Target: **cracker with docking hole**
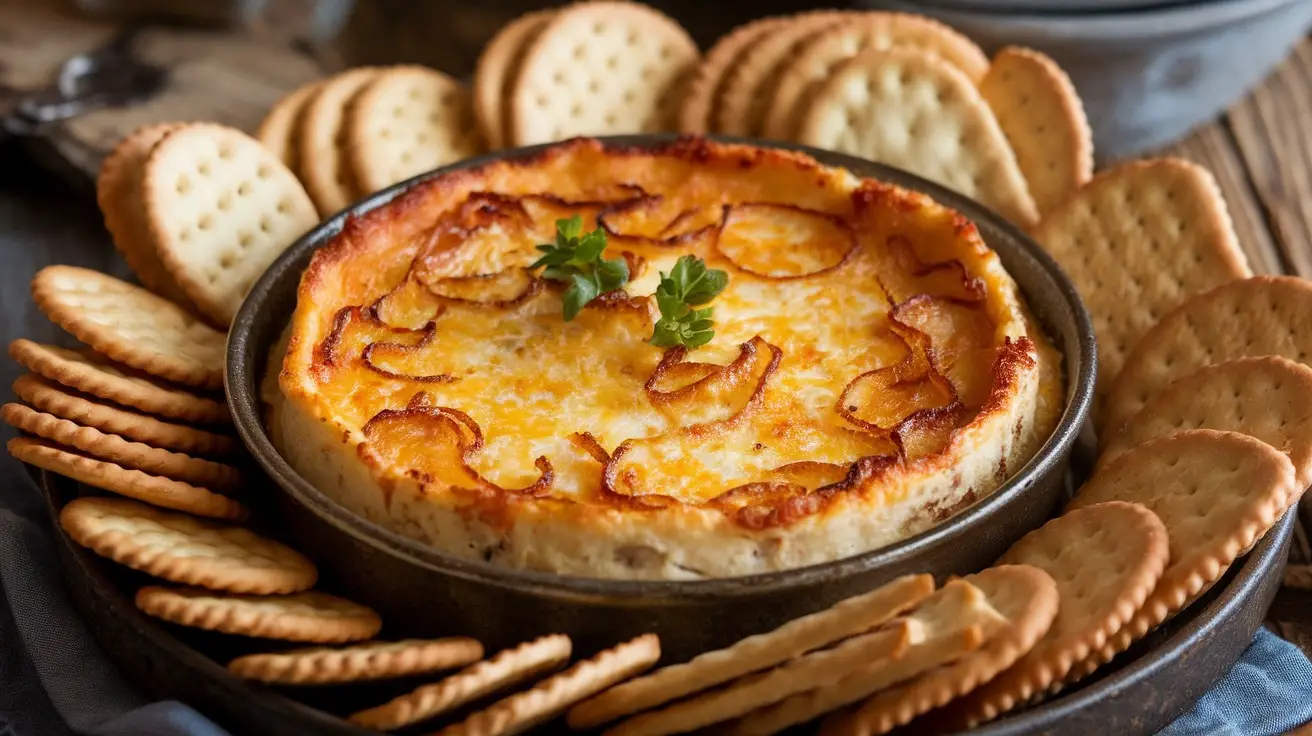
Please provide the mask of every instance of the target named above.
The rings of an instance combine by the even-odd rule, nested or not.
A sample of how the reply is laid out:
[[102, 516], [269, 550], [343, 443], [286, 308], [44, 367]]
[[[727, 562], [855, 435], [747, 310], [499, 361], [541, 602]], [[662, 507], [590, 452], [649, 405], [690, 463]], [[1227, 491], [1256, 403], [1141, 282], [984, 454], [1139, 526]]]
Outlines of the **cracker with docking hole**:
[[1119, 432], [1109, 438], [1097, 462], [1101, 468], [1132, 447], [1182, 429], [1209, 429], [1234, 431], [1254, 437], [1284, 452], [1294, 465], [1297, 485], [1301, 487], [1312, 485], [1312, 368], [1278, 356], [1264, 356], [1234, 360], [1203, 368], [1170, 384], [1140, 409]]
[[270, 150], [240, 131], [216, 124], [196, 124], [172, 133], [155, 147], [147, 162], [142, 188], [142, 198], [153, 241], [164, 265], [203, 314], [216, 324], [229, 325], [251, 285], [283, 250], [320, 220], [314, 206], [297, 177]]
[[972, 41], [944, 24], [924, 16], [902, 13], [874, 11], [860, 14], [850, 22], [820, 32], [798, 49], [796, 56], [781, 72], [766, 112], [763, 131], [766, 137], [790, 141], [796, 137], [801, 115], [811, 106], [816, 91], [840, 64], [866, 50], [908, 46], [934, 55], [955, 66], [973, 80], [982, 79], [989, 66], [988, 58]]
[[697, 46], [678, 23], [653, 8], [633, 3], [601, 1], [575, 4], [558, 10], [525, 51], [524, 59], [507, 92], [509, 128], [512, 145], [530, 145], [582, 135], [658, 132], [667, 113], [658, 106], [665, 94], [698, 60]]
[[318, 90], [322, 82], [317, 80], [301, 86], [279, 99], [266, 115], [256, 133], [256, 139], [283, 162], [286, 167], [299, 175], [298, 146], [297, 147], [299, 117], [309, 100]]
[[1304, 364], [1312, 363], [1312, 282], [1288, 276], [1260, 276], [1233, 282], [1195, 296], [1167, 314], [1145, 334], [1127, 358], [1105, 401], [1104, 434], [1115, 433], [1154, 396], [1162, 392], [1170, 383], [1206, 366], [1250, 356], [1277, 355]]
[[296, 685], [311, 685], [371, 681], [425, 674], [467, 665], [483, 658], [483, 646], [477, 641], [463, 636], [432, 640], [372, 641], [341, 648], [320, 647], [272, 653], [258, 653], [238, 657], [227, 664], [229, 671], [242, 678], [273, 684]]
[[110, 434], [114, 434], [156, 447], [194, 455], [217, 456], [232, 456], [240, 451], [240, 444], [233, 438], [185, 425], [168, 422], [87, 398], [72, 392], [57, 384], [34, 374], [24, 374], [14, 381], [11, 388], [19, 398], [36, 409]]
[[9, 403], [0, 408], [4, 421], [17, 429], [124, 468], [220, 491], [233, 491], [242, 487], [241, 475], [238, 469], [232, 466], [166, 450], [130, 440], [15, 403]]
[[373, 192], [425, 172], [478, 154], [484, 147], [473, 113], [469, 91], [462, 84], [438, 71], [420, 66], [401, 66], [382, 71], [364, 86], [347, 110], [344, 122], [346, 154], [354, 179], [363, 192]]
[[990, 602], [985, 592], [966, 581], [953, 579], [907, 614], [906, 619], [912, 623], [916, 638], [900, 656], [859, 665], [839, 673], [839, 677], [823, 686], [814, 687], [790, 696], [776, 704], [759, 709], [734, 722], [727, 731], [734, 734], [773, 734], [795, 725], [808, 722], [826, 713], [845, 708], [881, 690], [915, 678], [920, 674], [951, 663], [977, 650], [991, 637], [1012, 625]]
[[777, 703], [794, 694], [829, 685], [851, 672], [873, 663], [897, 660], [905, 654], [909, 646], [923, 640], [925, 627], [914, 619], [895, 619], [872, 632], [848, 639], [833, 648], [814, 651], [765, 672], [743, 677], [722, 688], [709, 691], [660, 709], [635, 716], [608, 729], [605, 736], [660, 736], [690, 732], [744, 715], [758, 708]]
[[489, 659], [474, 664], [457, 673], [437, 682], [421, 686], [384, 704], [352, 714], [346, 719], [356, 725], [382, 731], [394, 730], [448, 713], [469, 703], [559, 668], [568, 662], [573, 647], [568, 636], [556, 634], [544, 636], [511, 649], [504, 650]]
[[297, 156], [299, 176], [321, 217], [328, 217], [349, 205], [360, 193], [352, 178], [345, 158], [343, 121], [347, 107], [355, 95], [383, 69], [376, 67], [361, 67], [342, 72], [324, 81], [305, 104], [298, 121]]
[[286, 546], [245, 529], [164, 510], [126, 499], [106, 497], [82, 497], [69, 502], [60, 513], [60, 525], [75, 542], [113, 561], [169, 581], [236, 593], [269, 594], [298, 592], [312, 587], [317, 580], [317, 569], [306, 557]]
[[209, 424], [231, 424], [231, 419], [226, 405], [221, 399], [204, 396], [165, 384], [147, 375], [105, 359], [89, 351], [81, 352], [19, 338], [10, 343], [8, 350], [10, 357], [36, 374], [79, 392], [146, 412], [177, 420]]
[[980, 93], [990, 107], [1013, 150], [1041, 216], [1055, 210], [1091, 178], [1094, 164], [1092, 134], [1082, 102], [1068, 76], [1051, 58], [1034, 50], [1018, 47], [1006, 47], [996, 54], [980, 84]]
[[524, 14], [502, 27], [483, 49], [477, 61], [473, 81], [473, 111], [485, 140], [493, 151], [509, 146], [509, 135], [506, 125], [506, 96], [508, 87], [528, 47], [554, 14], [554, 8]]
[[1168, 532], [1160, 519], [1142, 504], [1111, 501], [1072, 510], [1024, 536], [999, 560], [999, 564], [1028, 564], [1044, 570], [1055, 580], [1061, 604], [1050, 629], [1029, 653], [986, 684], [947, 705], [940, 713], [953, 727], [965, 729], [990, 721], [1041, 696], [1062, 682], [1074, 665], [1104, 646], [1136, 614], [1155, 587], [1169, 561]]
[[1239, 246], [1223, 197], [1210, 173], [1193, 163], [1177, 159], [1131, 161], [1098, 174], [1037, 227], [1033, 236], [1069, 274], [1092, 316], [1099, 349], [1098, 394], [1105, 394], [1135, 345], [1161, 317], [1193, 295], [1249, 275], [1246, 258]]
[[235, 635], [292, 641], [320, 643], [342, 643], [366, 640], [377, 634], [381, 627], [381, 620], [376, 612], [362, 605], [318, 591], [308, 591], [284, 595], [240, 595], [214, 592], [198, 588], [169, 588], [147, 585], [137, 591], [136, 606], [146, 614], [175, 624]]
[[44, 268], [34, 276], [31, 285], [33, 299], [47, 317], [82, 342], [111, 359], [160, 378], [204, 389], [222, 389], [226, 334], [216, 330], [174, 303], [141, 288], [99, 272], [79, 267], [57, 265]]
[[842, 11], [821, 11], [792, 16], [786, 22], [774, 27], [748, 47], [724, 80], [715, 113], [714, 125], [718, 131], [731, 135], [746, 136], [759, 136], [762, 132], [774, 88], [783, 72], [796, 58], [799, 50], [819, 33], [850, 21], [855, 14]]
[[788, 22], [787, 18], [769, 17], [755, 20], [737, 27], [717, 40], [699, 62], [693, 71], [684, 95], [678, 106], [676, 130], [683, 133], [702, 135], [719, 132], [717, 106], [722, 98], [726, 79], [731, 76], [736, 65], [742, 61], [748, 50], [769, 33]]
[[845, 638], [871, 630], [923, 601], [935, 590], [932, 575], [907, 575], [869, 592], [840, 601], [831, 607], [789, 622], [771, 631], [745, 638], [727, 648], [701, 654], [688, 662], [664, 667], [646, 676], [621, 685], [573, 708], [569, 715], [569, 724], [576, 728], [590, 728], [626, 715], [651, 708], [787, 661]]
[[1132, 619], [1100, 649], [1091, 653], [1082, 666], [1077, 665], [1068, 683], [1106, 662], [1199, 597], [1295, 503], [1304, 490], [1296, 484], [1294, 467], [1286, 455], [1260, 440], [1240, 433], [1203, 429], [1182, 430], [1138, 445], [1097, 471], [1077, 492], [1068, 511], [1112, 500], [1141, 503], [1160, 517], [1169, 535], [1170, 560], [1158, 584]]
[[7, 449], [12, 456], [23, 462], [95, 487], [160, 507], [223, 520], [242, 521], [249, 517], [248, 509], [241, 503], [226, 496], [186, 482], [148, 473], [71, 451], [64, 446], [46, 440], [27, 437], [15, 437], [8, 442]]
[[916, 49], [896, 48], [866, 51], [847, 61], [817, 90], [811, 108], [803, 115], [798, 132], [799, 143], [846, 153], [902, 168], [977, 200], [1025, 229], [1037, 222], [1037, 209], [1011, 148], [992, 113], [969, 78], [952, 65]]
[[546, 723], [562, 715], [571, 705], [632, 677], [652, 667], [660, 659], [660, 644], [656, 634], [645, 634], [578, 662], [567, 669], [536, 684], [528, 690], [511, 695], [455, 724], [449, 726], [438, 732], [444, 736], [507, 736], [524, 732]]
[[183, 127], [185, 123], [167, 122], [148, 124], [137, 128], [119, 142], [103, 162], [96, 181], [96, 197], [105, 225], [117, 249], [143, 285], [157, 294], [186, 308], [191, 308], [189, 299], [164, 266], [156, 252], [140, 203], [144, 164], [155, 145], [169, 134]]

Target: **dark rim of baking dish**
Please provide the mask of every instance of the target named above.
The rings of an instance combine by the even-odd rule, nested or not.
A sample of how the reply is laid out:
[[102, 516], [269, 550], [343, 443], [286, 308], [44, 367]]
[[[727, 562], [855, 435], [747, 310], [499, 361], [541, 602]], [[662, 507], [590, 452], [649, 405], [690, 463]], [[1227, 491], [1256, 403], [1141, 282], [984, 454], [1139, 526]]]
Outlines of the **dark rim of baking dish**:
[[[823, 165], [907, 181], [939, 202], [1004, 233], [1023, 248], [1055, 286], [1076, 325], [1078, 345], [1064, 345], [1064, 351], [1074, 349], [1079, 357], [1076, 376], [1067, 375], [1066, 402], [1058, 425], [1034, 457], [993, 493], [943, 522], [900, 542], [841, 559], [778, 571], [704, 580], [635, 580], [587, 577], [508, 567], [449, 553], [362, 518], [322, 493], [292, 468], [272, 443], [264, 426], [259, 391], [270, 344], [253, 345], [252, 336], [258, 324], [272, 318], [266, 305], [274, 288], [288, 279], [300, 280], [301, 270], [292, 268], [307, 250], [318, 250], [341, 230], [347, 217], [374, 210], [421, 182], [452, 172], [500, 161], [529, 158], [559, 143], [554, 143], [490, 153], [420, 175], [380, 191], [325, 220], [291, 245], [254, 284], [232, 323], [228, 337], [225, 381], [227, 398], [238, 435], [267, 474], [297, 502], [343, 532], [393, 556], [442, 573], [526, 593], [579, 598], [630, 596], [695, 601], [782, 590], [839, 578], [915, 556], [952, 536], [968, 544], [970, 531], [988, 522], [991, 512], [1024, 493], [1033, 478], [1060, 471], [1058, 459], [1069, 454], [1086, 422], [1092, 402], [1096, 375], [1096, 350], [1091, 319], [1071, 282], [1043, 249], [1015, 226], [968, 198], [901, 170], [854, 157], [802, 146], [726, 136], [706, 136], [706, 140], [802, 152], [815, 158]], [[609, 148], [659, 147], [681, 139], [677, 134], [596, 137]]]

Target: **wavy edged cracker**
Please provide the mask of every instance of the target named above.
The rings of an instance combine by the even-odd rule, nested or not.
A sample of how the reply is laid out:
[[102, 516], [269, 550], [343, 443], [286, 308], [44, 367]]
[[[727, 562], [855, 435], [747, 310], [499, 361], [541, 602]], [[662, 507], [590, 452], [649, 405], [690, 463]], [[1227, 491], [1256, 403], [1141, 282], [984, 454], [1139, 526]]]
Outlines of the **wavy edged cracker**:
[[429, 673], [466, 665], [483, 657], [483, 646], [477, 641], [463, 636], [431, 640], [405, 640], [393, 642], [367, 642], [343, 648], [312, 648], [273, 653], [257, 653], [236, 658], [227, 664], [229, 671], [242, 678], [276, 684], [301, 685], [356, 682], [386, 679]]
[[919, 50], [895, 48], [863, 52], [844, 63], [816, 93], [811, 109], [802, 118], [797, 139], [804, 144], [834, 150], [901, 167], [980, 201], [1022, 227], [1029, 227], [1037, 221], [1037, 210], [1012, 151], [994, 116], [969, 78], [953, 66]]
[[155, 376], [191, 386], [209, 389], [222, 388], [226, 337], [174, 303], [141, 288], [99, 272], [78, 267], [58, 265], [45, 267], [33, 277], [31, 288], [34, 301], [51, 320], [83, 342], [109, 358]]
[[327, 217], [346, 207], [360, 193], [351, 178], [343, 148], [343, 121], [348, 104], [358, 92], [382, 70], [376, 67], [361, 67], [342, 72], [323, 81], [305, 104], [298, 119], [297, 159], [299, 176], [321, 217]]
[[297, 140], [299, 116], [311, 97], [318, 91], [321, 81], [315, 81], [301, 86], [279, 99], [262, 120], [255, 137], [262, 144], [291, 170], [296, 173], [299, 165]]
[[684, 95], [678, 106], [676, 130], [683, 133], [702, 135], [719, 131], [717, 107], [722, 97], [725, 82], [752, 46], [781, 25], [788, 22], [788, 18], [770, 17], [755, 20], [739, 26], [717, 40], [695, 67]]
[[764, 136], [788, 141], [796, 137], [801, 117], [810, 106], [815, 94], [823, 83], [842, 63], [865, 50], [898, 47], [914, 48], [938, 57], [954, 65], [973, 80], [982, 79], [989, 66], [988, 58], [973, 42], [948, 26], [932, 19], [914, 14], [875, 11], [862, 13], [847, 23], [824, 30], [813, 36], [799, 48], [795, 57], [782, 70], [769, 102], [763, 129]]
[[352, 714], [347, 719], [356, 725], [383, 731], [395, 730], [449, 712], [469, 703], [562, 666], [569, 660], [572, 648], [570, 639], [563, 634], [545, 636], [499, 653], [438, 682], [422, 686], [385, 704]]
[[625, 2], [600, 1], [575, 4], [559, 10], [533, 40], [508, 91], [508, 130], [513, 145], [529, 145], [582, 135], [655, 132], [663, 128], [669, 112], [659, 107], [671, 85], [677, 85], [699, 58], [696, 44], [676, 21], [648, 6]]
[[478, 154], [484, 147], [474, 118], [471, 97], [465, 86], [438, 71], [420, 66], [401, 66], [382, 71], [364, 86], [349, 107], [344, 122], [347, 157], [354, 179], [362, 192], [373, 192], [433, 169]]
[[1295, 468], [1297, 486], [1312, 486], [1312, 369], [1277, 355], [1240, 359], [1203, 368], [1170, 384], [1154, 397], [1109, 440], [1098, 461], [1101, 468], [1135, 445], [1185, 429], [1213, 429], [1239, 432], [1263, 441], [1288, 455]]
[[473, 82], [473, 111], [485, 140], [492, 149], [499, 149], [509, 145], [509, 135], [506, 125], [506, 98], [508, 83], [513, 79], [525, 52], [533, 40], [555, 13], [555, 8], [526, 13], [502, 27], [483, 49], [477, 61]]
[[942, 715], [964, 729], [980, 724], [1027, 703], [1063, 681], [1073, 666], [1104, 646], [1136, 614], [1159, 580], [1168, 562], [1168, 533], [1161, 520], [1144, 505], [1112, 501], [1072, 510], [1024, 536], [999, 560], [999, 564], [1027, 564], [1045, 570], [1056, 583], [1060, 601], [1057, 615], [1046, 635], [1027, 654], [985, 685], [946, 705]]
[[38, 375], [85, 394], [161, 416], [184, 421], [213, 424], [231, 424], [231, 419], [227, 407], [221, 400], [200, 395], [164, 384], [149, 376], [97, 356], [93, 353], [76, 351], [19, 338], [10, 343], [8, 350], [10, 357]]
[[176, 624], [236, 635], [318, 643], [339, 643], [369, 639], [381, 629], [381, 620], [377, 613], [362, 605], [318, 591], [308, 591], [285, 595], [238, 595], [219, 593], [197, 588], [170, 588], [147, 586], [138, 590], [135, 600], [137, 607], [147, 614]]
[[1053, 211], [1091, 178], [1093, 170], [1093, 149], [1092, 134], [1082, 102], [1068, 76], [1051, 58], [1039, 52], [1019, 47], [1006, 47], [996, 54], [980, 84], [980, 93], [989, 105], [1011, 146], [1041, 215]]
[[[1151, 509], [1161, 519], [1169, 534], [1170, 561], [1158, 584], [1134, 617], [1100, 650], [1089, 657], [1100, 665], [1192, 602], [1217, 580], [1234, 560], [1250, 548], [1297, 499], [1304, 489], [1296, 485], [1294, 468], [1287, 455], [1259, 440], [1236, 432], [1196, 429], [1181, 431], [1137, 445], [1096, 472], [1077, 493], [1070, 505], [1071, 510], [1113, 500], [1139, 503]], [[1093, 670], [1089, 666], [1072, 673], [1079, 676]]]
[[218, 325], [229, 325], [250, 286], [282, 251], [319, 221], [313, 204], [296, 176], [279, 159], [256, 140], [235, 129], [215, 124], [196, 124], [174, 132], [155, 146], [147, 162], [141, 192], [154, 244], [165, 266], [200, 310]]
[[1223, 199], [1211, 174], [1197, 165], [1176, 158], [1128, 162], [1100, 173], [1040, 224], [1033, 236], [1069, 274], [1092, 316], [1099, 347], [1099, 394], [1105, 393], [1137, 342], [1161, 317], [1194, 294], [1249, 275], [1248, 264], [1238, 243]]
[[654, 634], [645, 634], [586, 659], [522, 692], [507, 697], [485, 709], [471, 715], [463, 721], [445, 728], [438, 732], [444, 736], [506, 736], [530, 730], [561, 715], [573, 704], [627, 679], [653, 666], [660, 658], [659, 638]]
[[[242, 488], [241, 475], [237, 468], [136, 442], [15, 403], [9, 403], [0, 408], [4, 421], [17, 429], [124, 468], [200, 486], [199, 490], [210, 489], [229, 491]], [[208, 499], [211, 494], [195, 494], [184, 490], [184, 494]], [[191, 507], [169, 506], [187, 511]], [[214, 514], [226, 519], [227, 513], [220, 513]]]
[[229, 456], [237, 453], [241, 446], [233, 438], [188, 426], [164, 421], [89, 399], [67, 391], [61, 386], [32, 374], [26, 374], [16, 379], [11, 388], [23, 401], [44, 412], [111, 434], [119, 435], [152, 446], [191, 454]]
[[293, 549], [247, 530], [164, 510], [126, 499], [103, 497], [83, 497], [69, 502], [60, 513], [60, 525], [75, 542], [118, 563], [173, 582], [238, 593], [290, 593], [308, 589], [317, 581], [317, 572], [312, 562]]
[[1305, 364], [1312, 363], [1312, 282], [1294, 277], [1261, 276], [1230, 283], [1197, 295], [1164, 316], [1143, 337], [1124, 362], [1105, 402], [1103, 433], [1114, 432], [1169, 384], [1205, 366], [1249, 356], [1277, 355]]
[[141, 184], [145, 161], [156, 144], [169, 134], [186, 125], [178, 121], [144, 125], [134, 130], [119, 142], [103, 162], [96, 183], [96, 198], [106, 226], [117, 249], [143, 285], [161, 296], [187, 308], [191, 308], [189, 298], [168, 272], [156, 253], [141, 206]]
[[786, 661], [844, 638], [867, 631], [911, 608], [931, 594], [935, 588], [930, 575], [908, 575], [871, 591], [842, 601], [829, 608], [794, 620], [769, 632], [748, 637], [727, 648], [701, 654], [686, 663], [667, 666], [651, 674], [615, 688], [572, 709], [568, 720], [574, 728], [588, 728], [709, 688]]

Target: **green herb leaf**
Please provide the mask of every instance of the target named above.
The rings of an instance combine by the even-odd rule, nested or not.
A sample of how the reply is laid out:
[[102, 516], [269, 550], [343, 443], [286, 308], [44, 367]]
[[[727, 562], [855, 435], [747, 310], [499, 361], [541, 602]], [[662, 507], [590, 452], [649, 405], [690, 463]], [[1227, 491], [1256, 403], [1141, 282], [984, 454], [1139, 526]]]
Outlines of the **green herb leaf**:
[[606, 260], [601, 257], [607, 245], [606, 232], [600, 227], [586, 234], [582, 233], [582, 218], [577, 214], [571, 218], [556, 220], [556, 243], [535, 246], [543, 254], [529, 268], [544, 267], [542, 279], [570, 283], [562, 296], [563, 318], [571, 322], [585, 306], [601, 294], [620, 289], [629, 281], [628, 263], [622, 258]]
[[668, 275], [662, 272], [655, 296], [661, 314], [649, 343], [658, 347], [670, 347], [681, 344], [692, 350], [708, 343], [714, 336], [711, 306], [697, 310], [692, 307], [708, 303], [724, 290], [728, 282], [728, 275], [725, 271], [707, 268], [703, 260], [687, 255], [680, 257]]

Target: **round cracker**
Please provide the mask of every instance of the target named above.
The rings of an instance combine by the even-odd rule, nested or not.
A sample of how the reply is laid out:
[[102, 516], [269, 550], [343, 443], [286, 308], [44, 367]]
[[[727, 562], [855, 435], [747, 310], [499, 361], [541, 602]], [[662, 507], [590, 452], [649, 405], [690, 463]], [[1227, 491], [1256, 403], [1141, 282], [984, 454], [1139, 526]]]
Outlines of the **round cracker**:
[[473, 83], [473, 110], [486, 141], [491, 149], [500, 149], [508, 146], [510, 137], [507, 127], [505, 101], [510, 85], [522, 62], [525, 51], [555, 13], [555, 8], [525, 13], [503, 27], [484, 48], [477, 61]]
[[1128, 162], [1100, 173], [1040, 224], [1034, 237], [1057, 261], [1073, 281], [1091, 314], [1099, 349], [1099, 394], [1104, 394], [1139, 340], [1162, 316], [1194, 294], [1249, 275], [1247, 260], [1239, 246], [1223, 198], [1212, 176], [1203, 168], [1177, 158]]
[[1312, 283], [1296, 277], [1260, 276], [1233, 282], [1197, 295], [1162, 317], [1138, 342], [1113, 383], [1104, 405], [1103, 434], [1114, 433], [1150, 399], [1163, 391], [1167, 385], [1203, 367], [1243, 357], [1277, 355], [1308, 365], [1312, 359]]
[[431, 640], [405, 640], [394, 642], [367, 642], [343, 648], [312, 648], [273, 653], [258, 653], [238, 657], [227, 664], [229, 671], [242, 678], [273, 684], [302, 685], [357, 682], [397, 678], [430, 673], [462, 666], [480, 660], [483, 655], [483, 645], [465, 636]]
[[739, 26], [718, 40], [701, 59], [693, 71], [684, 95], [678, 106], [676, 123], [678, 132], [701, 135], [720, 131], [716, 123], [718, 119], [717, 106], [722, 98], [724, 83], [749, 49], [767, 34], [788, 22], [787, 18], [770, 17], [756, 20]]
[[376, 612], [362, 605], [318, 591], [310, 591], [284, 595], [242, 595], [220, 594], [201, 589], [145, 586], [136, 593], [136, 606], [147, 614], [176, 624], [236, 635], [316, 643], [341, 643], [369, 639], [381, 629], [381, 620]]
[[260, 536], [248, 530], [157, 508], [128, 499], [104, 497], [82, 497], [69, 502], [60, 513], [60, 525], [75, 542], [118, 563], [172, 582], [238, 593], [269, 594], [308, 590], [317, 580], [317, 570], [307, 558], [283, 544]]
[[107, 433], [121, 436], [156, 447], [198, 455], [233, 455], [239, 451], [241, 445], [233, 438], [188, 426], [167, 422], [114, 406], [98, 402], [70, 392], [58, 385], [32, 374], [26, 374], [16, 379], [12, 386], [14, 393], [25, 402], [42, 411]]
[[342, 72], [322, 82], [306, 103], [297, 121], [298, 139], [298, 173], [320, 216], [326, 218], [347, 207], [360, 193], [351, 178], [349, 167], [344, 156], [343, 123], [347, 107], [354, 96], [382, 70], [377, 67], [360, 67]]
[[0, 414], [8, 424], [19, 430], [54, 442], [116, 465], [206, 488], [224, 491], [235, 490], [242, 487], [240, 472], [235, 467], [135, 442], [43, 412], [37, 411], [21, 404], [9, 403], [0, 408]]
[[218, 325], [230, 324], [251, 285], [279, 254], [319, 221], [315, 208], [296, 176], [270, 150], [240, 131], [216, 124], [197, 124], [176, 131], [156, 145], [147, 162], [142, 189], [143, 202], [154, 245], [165, 266], [200, 310]]
[[207, 389], [222, 388], [226, 337], [172, 302], [141, 288], [99, 272], [79, 267], [58, 265], [44, 268], [35, 275], [31, 284], [33, 300], [52, 321], [84, 343], [113, 360], [167, 380]]
[[799, 128], [799, 143], [838, 151], [903, 168], [977, 200], [1024, 228], [1037, 222], [1037, 211], [1012, 151], [995, 118], [970, 79], [952, 65], [914, 48], [895, 48], [865, 51], [844, 63], [818, 91]]
[[532, 145], [582, 135], [659, 132], [669, 115], [660, 107], [668, 92], [696, 62], [698, 54], [695, 43], [678, 23], [653, 8], [633, 3], [604, 1], [575, 4], [559, 10], [539, 33], [527, 51], [509, 92], [509, 129], [513, 145]]
[[483, 146], [474, 117], [469, 92], [464, 86], [441, 72], [418, 66], [394, 67], [378, 74], [357, 94], [344, 119], [347, 159], [355, 181], [363, 193], [373, 192], [417, 175], [477, 154]]
[[1213, 429], [1239, 432], [1256, 438], [1284, 452], [1294, 464], [1297, 484], [1302, 488], [1312, 484], [1312, 369], [1276, 355], [1234, 360], [1203, 368], [1170, 384], [1154, 397], [1109, 440], [1098, 461], [1101, 468], [1134, 446], [1183, 429]]
[[104, 359], [90, 352], [81, 352], [19, 338], [10, 343], [8, 351], [10, 357], [33, 372], [77, 391], [153, 414], [184, 421], [213, 424], [230, 424], [231, 420], [226, 404], [221, 401], [167, 385], [146, 375]]
[[301, 113], [311, 97], [318, 91], [322, 81], [316, 81], [301, 86], [279, 99], [266, 115], [257, 130], [256, 137], [268, 150], [276, 156], [291, 170], [299, 175], [298, 168], [297, 126]]

